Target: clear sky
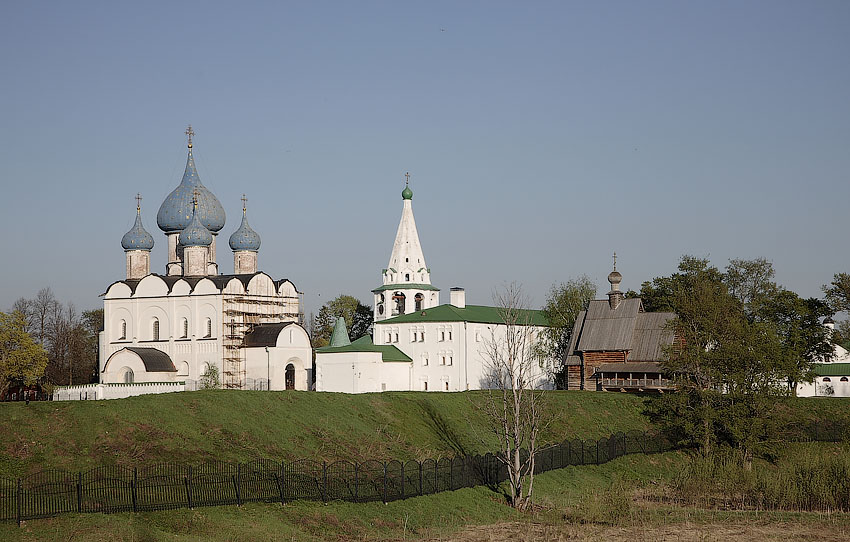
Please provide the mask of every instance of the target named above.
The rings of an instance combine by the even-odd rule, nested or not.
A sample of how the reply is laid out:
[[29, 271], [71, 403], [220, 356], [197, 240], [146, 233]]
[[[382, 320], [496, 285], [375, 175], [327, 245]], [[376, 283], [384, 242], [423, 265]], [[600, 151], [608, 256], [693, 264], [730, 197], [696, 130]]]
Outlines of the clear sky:
[[160, 203], [180, 181], [186, 159], [185, 125], [194, 126], [196, 160], [202, 182], [216, 194], [228, 213], [218, 257], [222, 272], [233, 272], [227, 237], [238, 227], [242, 193], [247, 193], [250, 224], [262, 237], [259, 267], [276, 278], [290, 278], [304, 294], [307, 312], [343, 292], [369, 302], [388, 259], [400, 214], [405, 171], [410, 171], [417, 223], [432, 279], [448, 302], [448, 287], [464, 286], [470, 303], [489, 303], [493, 286], [516, 280], [539, 306], [551, 284], [587, 273], [604, 291], [614, 249], [625, 288], [638, 289], [642, 281], [673, 272], [681, 254], [703, 255], [722, 268], [730, 258], [766, 257], [774, 262], [779, 282], [805, 296], [817, 296], [835, 272], [850, 271], [846, 234], [850, 185], [850, 1], [665, 2], [296, 2], [6, 2], [0, 18], [0, 227], [0, 310], [46, 286], [81, 309], [102, 307], [98, 295], [126, 273], [120, 238], [133, 224], [136, 192], [141, 192], [144, 224], [156, 239], [151, 269], [164, 274], [166, 243], [154, 220]]

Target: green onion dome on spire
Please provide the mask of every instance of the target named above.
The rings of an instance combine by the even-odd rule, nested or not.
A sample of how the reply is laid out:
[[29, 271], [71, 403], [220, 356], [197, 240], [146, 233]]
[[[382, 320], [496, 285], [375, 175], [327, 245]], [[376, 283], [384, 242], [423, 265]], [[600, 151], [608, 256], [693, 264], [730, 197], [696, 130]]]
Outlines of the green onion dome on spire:
[[250, 227], [247, 220], [246, 212], [246, 208], [243, 204], [243, 215], [241, 225], [229, 238], [229, 245], [232, 251], [258, 251], [260, 247], [261, 242], [259, 234]]
[[179, 233], [179, 244], [184, 247], [199, 246], [211, 246], [213, 239], [212, 234], [200, 221], [197, 202], [194, 202], [194, 211], [191, 220], [187, 227]]
[[406, 180], [406, 184], [405, 188], [402, 192], [402, 196], [403, 200], [412, 200], [413, 193], [409, 186], [409, 181], [410, 175], [408, 171], [405, 175]]
[[[144, 229], [140, 213], [140, 205], [137, 203], [137, 214], [134, 226], [122, 237], [121, 244], [125, 250], [144, 250], [151, 251], [154, 245], [154, 240], [150, 233]], [[137, 199], [141, 199], [138, 195]]]
[[[160, 229], [166, 233], [179, 232], [187, 228], [193, 215], [198, 213], [200, 222], [211, 232], [218, 232], [224, 227], [226, 217], [224, 209], [218, 200], [201, 182], [193, 159], [191, 137], [194, 133], [189, 126], [186, 133], [189, 137], [188, 154], [186, 166], [181, 183], [166, 197], [157, 214], [157, 223]], [[197, 189], [198, 212], [193, 211], [193, 196]]]

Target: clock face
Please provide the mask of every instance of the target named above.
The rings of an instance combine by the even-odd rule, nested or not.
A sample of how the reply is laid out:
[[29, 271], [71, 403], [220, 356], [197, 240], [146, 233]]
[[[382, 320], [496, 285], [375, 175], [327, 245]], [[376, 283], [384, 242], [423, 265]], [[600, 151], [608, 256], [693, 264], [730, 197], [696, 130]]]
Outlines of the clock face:
[[383, 315], [384, 311], [384, 307], [383, 304], [378, 304], [378, 313], [379, 315]]

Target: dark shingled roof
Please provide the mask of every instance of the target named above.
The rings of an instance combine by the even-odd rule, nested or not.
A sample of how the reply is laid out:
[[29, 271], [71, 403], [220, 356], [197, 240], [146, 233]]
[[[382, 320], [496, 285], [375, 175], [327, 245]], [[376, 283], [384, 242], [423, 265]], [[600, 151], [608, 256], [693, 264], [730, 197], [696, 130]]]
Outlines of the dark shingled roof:
[[371, 336], [365, 335], [347, 345], [336, 347], [329, 346], [317, 348], [316, 353], [337, 353], [360, 352], [377, 352], [381, 353], [383, 362], [410, 362], [413, 360], [393, 345], [374, 345]]
[[147, 372], [176, 372], [177, 370], [168, 354], [155, 348], [139, 347], [127, 347], [124, 349], [134, 352], [142, 361]]
[[245, 334], [243, 346], [250, 347], [270, 347], [275, 346], [278, 336], [283, 329], [287, 326], [296, 324], [293, 322], [283, 322], [279, 323], [270, 323], [255, 325], [252, 330]]

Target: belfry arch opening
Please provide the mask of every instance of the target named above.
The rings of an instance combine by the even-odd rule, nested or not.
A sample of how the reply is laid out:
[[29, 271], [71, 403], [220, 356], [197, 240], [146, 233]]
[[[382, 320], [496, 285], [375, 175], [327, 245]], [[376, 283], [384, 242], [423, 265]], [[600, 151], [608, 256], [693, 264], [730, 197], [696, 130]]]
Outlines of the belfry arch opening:
[[405, 314], [405, 308], [406, 296], [401, 292], [395, 292], [392, 299], [394, 303], [394, 310], [393, 314]]

